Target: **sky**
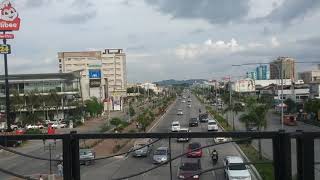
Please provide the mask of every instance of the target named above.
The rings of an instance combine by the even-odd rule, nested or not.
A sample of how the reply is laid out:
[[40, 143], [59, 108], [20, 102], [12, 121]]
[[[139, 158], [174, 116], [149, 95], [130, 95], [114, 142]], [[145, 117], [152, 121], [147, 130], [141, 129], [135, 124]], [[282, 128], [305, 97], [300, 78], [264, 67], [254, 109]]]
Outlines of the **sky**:
[[[289, 56], [300, 62], [320, 62], [320, 27], [319, 23], [320, 15], [320, 0], [174, 0], [18, 0], [12, 1], [21, 19], [20, 31], [14, 33], [16, 38], [8, 42], [12, 47], [12, 54], [8, 56], [9, 74], [58, 72], [57, 52], [64, 51], [75, 51], [102, 50], [106, 48], [123, 48], [127, 55], [127, 69], [129, 82], [137, 82], [154, 81], [168, 79], [186, 79], [195, 78], [218, 79], [224, 76], [240, 77], [244, 75], [246, 71], [253, 70], [256, 66], [247, 66], [235, 67], [231, 64], [270, 62], [280, 56]], [[299, 71], [315, 69], [316, 64], [296, 64]], [[3, 74], [3, 61], [1, 61], [0, 73]]]

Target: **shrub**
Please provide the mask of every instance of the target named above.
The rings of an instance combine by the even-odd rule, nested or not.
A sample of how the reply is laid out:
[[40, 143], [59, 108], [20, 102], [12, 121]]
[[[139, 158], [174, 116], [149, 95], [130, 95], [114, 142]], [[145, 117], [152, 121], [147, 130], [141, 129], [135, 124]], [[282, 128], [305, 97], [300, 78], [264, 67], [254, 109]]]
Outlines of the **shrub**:
[[26, 130], [25, 134], [43, 134], [42, 130], [38, 129], [30, 129]]
[[121, 123], [122, 125], [122, 120], [120, 118], [116, 117], [115, 117], [111, 119], [110, 124], [116, 126], [116, 127], [120, 125]]
[[103, 132], [101, 133], [109, 131], [111, 128], [107, 123], [105, 124], [104, 125], [100, 127], [100, 132]]

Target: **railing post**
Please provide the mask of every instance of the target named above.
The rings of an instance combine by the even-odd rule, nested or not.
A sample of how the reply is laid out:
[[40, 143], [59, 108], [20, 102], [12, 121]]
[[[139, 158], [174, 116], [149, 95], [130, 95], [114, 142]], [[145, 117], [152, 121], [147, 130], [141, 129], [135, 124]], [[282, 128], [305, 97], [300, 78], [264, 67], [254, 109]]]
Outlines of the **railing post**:
[[172, 153], [171, 148], [171, 138], [169, 138], [169, 153], [170, 151], [169, 158], [170, 163], [169, 161], [170, 165], [170, 180], [172, 180], [172, 176], [173, 178], [172, 173], [172, 167], [171, 154]]
[[277, 136], [273, 138], [273, 154], [274, 170], [275, 180], [291, 180], [292, 178], [291, 159], [291, 142], [289, 134], [285, 133], [285, 131], [284, 130], [280, 130], [278, 135]]
[[71, 135], [69, 134], [65, 134], [63, 138], [63, 179], [66, 180], [72, 180], [72, 164], [71, 166], [72, 157], [70, 145], [71, 141]]
[[72, 172], [73, 180], [80, 180], [80, 163], [79, 146], [79, 140], [77, 136], [76, 137], [77, 132], [76, 131], [72, 131], [71, 134], [71, 141], [70, 146], [71, 144], [72, 163]]
[[298, 136], [296, 140], [297, 140], [297, 166], [297, 179], [300, 180], [313, 180], [315, 179], [314, 166], [314, 138], [303, 133], [299, 136]]

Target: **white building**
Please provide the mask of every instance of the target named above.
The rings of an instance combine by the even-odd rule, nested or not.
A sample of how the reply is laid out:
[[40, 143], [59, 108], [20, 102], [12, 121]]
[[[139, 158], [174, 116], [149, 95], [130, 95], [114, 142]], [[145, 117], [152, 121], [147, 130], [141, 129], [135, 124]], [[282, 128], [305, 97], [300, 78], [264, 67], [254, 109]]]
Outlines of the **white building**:
[[88, 99], [91, 97], [96, 97], [102, 101], [107, 102], [105, 106], [106, 109], [115, 110], [122, 110], [123, 99], [126, 95], [127, 82], [126, 61], [126, 55], [122, 49], [107, 49], [103, 52], [99, 51], [71, 52], [58, 52], [59, 68], [59, 72], [71, 72], [79, 70], [82, 70], [82, 77], [81, 82], [83, 89], [82, 91], [84, 99]]
[[162, 92], [163, 90], [163, 88], [159, 87], [155, 84], [151, 83], [142, 83], [144, 84], [140, 84], [139, 86], [147, 91], [149, 89], [153, 90], [156, 94], [158, 94]]

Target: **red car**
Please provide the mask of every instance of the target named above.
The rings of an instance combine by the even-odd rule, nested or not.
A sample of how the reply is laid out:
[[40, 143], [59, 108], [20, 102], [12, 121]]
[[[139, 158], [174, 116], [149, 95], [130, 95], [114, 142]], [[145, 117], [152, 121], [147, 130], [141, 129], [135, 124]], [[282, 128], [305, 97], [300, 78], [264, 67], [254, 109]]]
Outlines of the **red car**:
[[187, 157], [202, 157], [202, 149], [198, 149], [201, 148], [201, 144], [197, 142], [192, 142], [194, 143], [190, 143], [188, 146], [188, 150]]

